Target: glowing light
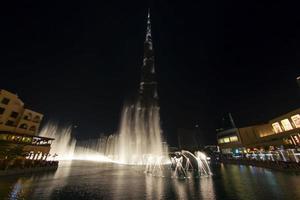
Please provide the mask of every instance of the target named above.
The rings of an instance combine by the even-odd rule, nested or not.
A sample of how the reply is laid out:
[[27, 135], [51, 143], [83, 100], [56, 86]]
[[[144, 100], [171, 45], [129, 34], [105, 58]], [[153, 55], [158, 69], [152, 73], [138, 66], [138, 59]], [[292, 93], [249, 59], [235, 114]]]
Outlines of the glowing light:
[[276, 122], [272, 124], [273, 130], [274, 128], [275, 133], [279, 133], [282, 132], [282, 129], [279, 123], [277, 122]]
[[300, 115], [298, 114], [291, 117], [291, 118], [296, 128], [300, 128]]
[[225, 137], [227, 138], [224, 138], [224, 143], [229, 143], [230, 141], [229, 137]]
[[285, 130], [286, 131], [294, 129], [293, 128], [289, 120], [287, 119], [283, 119], [285, 120], [281, 120], [281, 122]]
[[236, 136], [231, 136], [230, 139], [231, 142], [235, 142], [238, 141], [238, 137]]

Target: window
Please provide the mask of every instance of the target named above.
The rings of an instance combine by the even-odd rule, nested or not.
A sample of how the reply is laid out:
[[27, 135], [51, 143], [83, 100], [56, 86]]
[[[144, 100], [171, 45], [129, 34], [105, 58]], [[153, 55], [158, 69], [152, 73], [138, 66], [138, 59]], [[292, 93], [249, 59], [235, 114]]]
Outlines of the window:
[[17, 118], [19, 114], [17, 112], [13, 111], [12, 111], [11, 115], [9, 116], [13, 118]]
[[5, 124], [5, 125], [10, 126], [14, 126], [14, 122], [10, 120], [8, 120]]
[[7, 98], [3, 98], [2, 101], [3, 104], [8, 105], [10, 101], [11, 100]]
[[224, 143], [224, 140], [223, 139], [219, 139], [218, 142], [220, 144]]
[[238, 137], [236, 136], [231, 136], [230, 139], [231, 142], [237, 142], [238, 141]]
[[282, 129], [279, 123], [277, 122], [276, 122], [272, 124], [273, 130], [274, 128], [275, 133], [279, 133], [282, 132]]
[[296, 128], [300, 128], [300, 115], [298, 114], [291, 117], [291, 118]]
[[40, 122], [40, 117], [39, 116], [35, 116], [33, 119], [34, 122]]
[[0, 114], [3, 114], [5, 111], [5, 109], [1, 107], [0, 108]]
[[27, 120], [31, 120], [32, 119], [32, 115], [33, 114], [29, 113], [23, 117], [25, 118], [23, 119]]
[[8, 136], [7, 134], [0, 134], [0, 140], [7, 140]]
[[22, 137], [22, 142], [29, 143], [31, 143], [32, 139], [29, 137]]
[[27, 129], [28, 127], [28, 125], [26, 124], [22, 124], [18, 127], [22, 129]]
[[229, 136], [231, 137], [227, 137], [219, 139], [218, 140], [219, 145], [220, 144], [234, 142], [238, 141], [238, 137], [236, 136]]
[[281, 120], [281, 122], [283, 126], [285, 131], [292, 130], [293, 128], [289, 120], [287, 119], [283, 119], [285, 120]]
[[227, 138], [224, 138], [224, 143], [229, 143], [230, 142], [229, 137], [225, 137]]

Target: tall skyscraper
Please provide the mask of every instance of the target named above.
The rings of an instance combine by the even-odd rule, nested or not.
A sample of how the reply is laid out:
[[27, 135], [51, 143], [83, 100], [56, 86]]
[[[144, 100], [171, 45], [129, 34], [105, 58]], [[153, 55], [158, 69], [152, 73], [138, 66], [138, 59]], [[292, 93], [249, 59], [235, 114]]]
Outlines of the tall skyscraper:
[[141, 73], [140, 90], [139, 88], [140, 98], [141, 102], [147, 104], [156, 104], [156, 103], [158, 99], [157, 88], [157, 84], [155, 76], [154, 57], [152, 38], [151, 31], [150, 10], [148, 10], [147, 25], [145, 42], [144, 43], [144, 55], [142, 68]]
[[144, 51], [143, 64], [141, 70], [141, 78], [138, 99], [134, 102], [130, 102], [130, 104], [125, 104], [122, 115], [117, 148], [117, 152], [119, 162], [126, 163], [141, 163], [145, 164], [147, 157], [153, 162], [157, 158], [167, 157], [167, 151], [165, 143], [163, 141], [160, 124], [160, 119], [157, 90], [157, 84], [155, 76], [153, 46], [151, 32], [150, 12], [148, 10], [147, 22], [146, 37], [144, 43]]

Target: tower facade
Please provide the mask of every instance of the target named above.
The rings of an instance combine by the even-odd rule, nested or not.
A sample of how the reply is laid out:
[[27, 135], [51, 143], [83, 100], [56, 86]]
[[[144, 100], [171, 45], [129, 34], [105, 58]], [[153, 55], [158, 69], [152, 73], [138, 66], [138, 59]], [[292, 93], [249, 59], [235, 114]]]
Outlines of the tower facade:
[[151, 30], [150, 9], [148, 12], [147, 20], [147, 24], [146, 35], [144, 45], [144, 52], [143, 63], [141, 71], [141, 76], [140, 87], [139, 91], [141, 102], [148, 104], [156, 104], [156, 103], [158, 99], [157, 89], [156, 74], [155, 76], [154, 58], [153, 46], [152, 39]]
[[150, 13], [148, 11], [146, 36], [144, 44], [144, 51], [143, 64], [141, 70], [141, 77], [138, 98], [124, 106], [120, 126], [117, 149], [117, 160], [122, 163], [137, 164], [135, 163], [144, 164], [150, 162], [155, 162], [156, 158], [160, 158], [164, 157], [167, 158], [167, 151], [163, 142], [160, 124], [160, 120], [157, 90], [157, 84], [155, 76], [154, 60], [153, 47], [151, 33]]

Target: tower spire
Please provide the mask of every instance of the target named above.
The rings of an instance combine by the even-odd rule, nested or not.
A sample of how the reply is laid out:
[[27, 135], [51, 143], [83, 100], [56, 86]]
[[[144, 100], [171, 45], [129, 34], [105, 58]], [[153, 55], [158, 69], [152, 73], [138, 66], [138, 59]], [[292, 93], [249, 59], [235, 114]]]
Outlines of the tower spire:
[[157, 91], [157, 83], [155, 79], [154, 55], [153, 51], [153, 47], [151, 29], [151, 24], [150, 9], [148, 9], [146, 35], [144, 43], [144, 55], [142, 69], [140, 87], [140, 92], [141, 96], [145, 99], [156, 99], [158, 98]]
[[150, 12], [150, 8], [148, 9], [147, 22], [147, 28], [145, 41], [149, 41], [152, 45], [152, 40], [151, 29], [151, 25]]

